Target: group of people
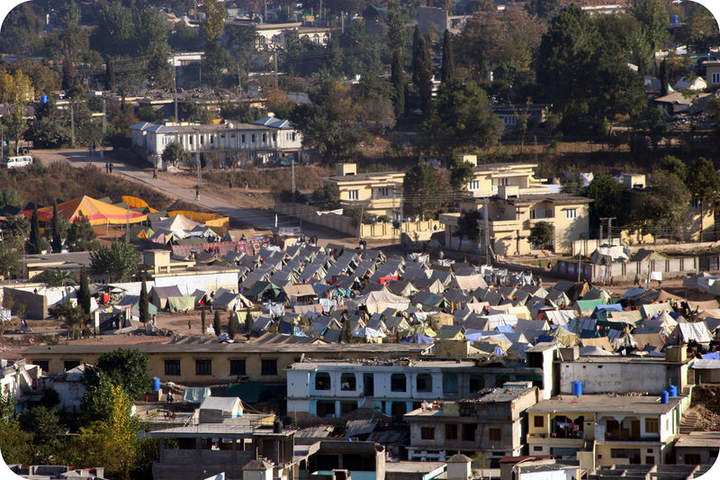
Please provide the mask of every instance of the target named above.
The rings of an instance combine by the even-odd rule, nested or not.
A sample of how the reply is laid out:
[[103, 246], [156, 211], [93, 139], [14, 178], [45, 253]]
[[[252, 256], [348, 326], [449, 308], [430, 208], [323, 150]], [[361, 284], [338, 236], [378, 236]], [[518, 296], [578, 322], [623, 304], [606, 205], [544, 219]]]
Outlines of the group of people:
[[105, 165], [105, 169], [107, 174], [112, 174], [113, 167], [112, 162], [106, 162]]

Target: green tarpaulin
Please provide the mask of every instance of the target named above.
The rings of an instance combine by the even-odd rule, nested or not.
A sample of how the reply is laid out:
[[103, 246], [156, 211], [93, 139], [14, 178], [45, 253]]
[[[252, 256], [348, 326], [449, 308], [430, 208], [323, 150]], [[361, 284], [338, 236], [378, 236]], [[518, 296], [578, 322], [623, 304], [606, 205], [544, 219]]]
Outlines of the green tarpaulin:
[[[156, 315], [158, 311], [157, 307], [153, 304], [148, 302], [148, 313], [151, 315]], [[132, 310], [133, 313], [138, 313], [138, 315], [140, 310], [139, 306], [139, 302], [133, 305]]]
[[185, 297], [168, 297], [168, 303], [170, 311], [173, 312], [192, 310], [194, 310], [195, 306], [195, 296], [187, 296]]

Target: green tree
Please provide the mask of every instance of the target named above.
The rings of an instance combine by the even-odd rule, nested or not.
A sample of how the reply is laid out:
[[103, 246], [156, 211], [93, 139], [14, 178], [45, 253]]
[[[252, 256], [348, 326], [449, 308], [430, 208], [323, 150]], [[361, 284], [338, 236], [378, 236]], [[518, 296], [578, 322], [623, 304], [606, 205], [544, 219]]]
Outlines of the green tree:
[[214, 315], [213, 324], [213, 328], [217, 337], [221, 335], [221, 322], [220, 311], [216, 310]]
[[68, 329], [68, 336], [74, 338], [78, 336], [80, 330], [84, 325], [88, 317], [80, 306], [73, 305], [69, 297], [66, 297], [65, 301], [60, 302], [53, 307], [49, 309], [49, 313], [52, 318], [63, 320]]
[[131, 479], [131, 472], [137, 460], [141, 442], [140, 438], [141, 426], [136, 417], [132, 415], [132, 401], [123, 388], [117, 385], [110, 385], [108, 403], [109, 408], [108, 417], [104, 420], [95, 421], [88, 427], [81, 427], [73, 449], [78, 458], [73, 464], [96, 465], [103, 465], [110, 477], [126, 480]]
[[688, 176], [688, 168], [684, 162], [678, 158], [672, 155], [664, 156], [659, 165], [659, 169], [668, 173], [674, 174], [685, 183], [687, 184]]
[[328, 79], [321, 83], [320, 87], [310, 95], [312, 103], [299, 105], [292, 111], [290, 118], [303, 134], [303, 145], [315, 148], [327, 164], [354, 153], [359, 143], [365, 136], [365, 132], [355, 127], [361, 109], [352, 99], [347, 88], [336, 80]]
[[[720, 175], [718, 175], [713, 162], [701, 156], [690, 165], [690, 170], [693, 174], [687, 176], [686, 184], [693, 197], [699, 202], [701, 219], [703, 219], [708, 206], [713, 204], [718, 197], [718, 192], [720, 192]], [[703, 228], [700, 228], [699, 235], [699, 240], [703, 242]]]
[[557, 12], [560, 6], [559, 1], [557, 0], [531, 0], [525, 7], [529, 13], [538, 17], [548, 22]]
[[149, 309], [149, 301], [146, 281], [143, 279], [141, 287], [140, 295], [139, 300], [139, 318], [142, 323], [146, 323], [150, 320]]
[[17, 463], [28, 464], [32, 464], [32, 450], [31, 446], [33, 437], [31, 433], [27, 433], [21, 429], [19, 423], [15, 417], [15, 399], [9, 395], [0, 395], [0, 453], [7, 464], [13, 464]]
[[631, 2], [632, 8], [632, 13], [642, 25], [644, 35], [649, 41], [653, 52], [663, 48], [670, 38], [667, 30], [667, 26], [669, 19], [669, 15], [665, 4], [660, 0], [634, 0]]
[[29, 234], [30, 228], [30, 222], [25, 215], [19, 214], [21, 215], [8, 216], [4, 219], [0, 221], [0, 227], [2, 234], [3, 243], [12, 242], [22, 246], [25, 242]]
[[203, 3], [203, 9], [206, 18], [201, 23], [201, 27], [206, 46], [212, 44], [216, 43], [221, 36], [225, 27], [226, 9], [224, 4], [218, 0], [205, 0]]
[[168, 40], [169, 33], [166, 21], [159, 10], [152, 6], [145, 6], [137, 17], [136, 22], [136, 29], [141, 52], [147, 57], [146, 77], [152, 88], [170, 88], [172, 84], [173, 74], [171, 66], [167, 60], [171, 52]]
[[53, 216], [51, 220], [50, 228], [51, 238], [51, 245], [54, 253], [59, 253], [62, 251], [62, 241], [60, 229], [58, 219], [59, 216], [57, 210], [57, 201], [53, 205]]
[[325, 183], [314, 191], [313, 192], [311, 198], [313, 205], [323, 208], [332, 209], [338, 208], [340, 204], [340, 196], [339, 189], [336, 183]]
[[81, 407], [81, 417], [84, 424], [89, 424], [95, 421], [104, 421], [109, 417], [112, 406], [112, 388], [114, 385], [108, 377], [102, 372], [95, 369], [88, 369], [89, 373], [85, 383], [86, 389], [86, 393], [83, 395]]
[[77, 284], [71, 271], [61, 270], [58, 268], [45, 270], [33, 278], [34, 281], [46, 283], [49, 287], [73, 286]]
[[77, 294], [78, 304], [83, 310], [86, 315], [90, 315], [91, 305], [91, 296], [89, 286], [89, 281], [87, 273], [83, 266], [80, 273], [80, 283]]
[[22, 202], [19, 194], [17, 190], [13, 188], [4, 188], [0, 190], [0, 208], [10, 207], [14, 207], [19, 208]]
[[232, 340], [235, 336], [237, 332], [237, 320], [235, 312], [231, 311], [230, 311], [228, 315], [228, 335]]
[[213, 87], [219, 87], [223, 79], [223, 71], [227, 66], [231, 59], [227, 50], [220, 45], [215, 43], [207, 44], [202, 62], [202, 75], [203, 83]]
[[536, 223], [531, 227], [530, 234], [528, 238], [531, 244], [543, 249], [552, 249], [554, 245], [554, 227], [551, 223], [542, 221]]
[[28, 252], [32, 254], [36, 254], [41, 253], [41, 237], [39, 224], [38, 211], [35, 207], [31, 218], [30, 231], [30, 235], [28, 245]]
[[432, 64], [430, 46], [425, 36], [420, 33], [419, 27], [416, 26], [413, 38], [413, 55], [412, 59], [413, 75], [413, 82], [417, 91], [418, 99], [418, 104], [426, 117], [430, 113], [432, 105]]
[[173, 142], [168, 145], [164, 148], [162, 155], [163, 164], [175, 166], [187, 163], [190, 157], [188, 153], [184, 149], [182, 145], [178, 142]]
[[90, 251], [98, 249], [100, 246], [95, 233], [87, 217], [81, 213], [70, 226], [67, 237], [67, 244], [71, 252], [85, 251]]
[[33, 463], [38, 464], [49, 464], [57, 455], [62, 446], [60, 442], [59, 436], [65, 432], [60, 424], [58, 415], [55, 409], [49, 408], [42, 406], [35, 406], [22, 412], [19, 417], [19, 424], [22, 429], [28, 432], [32, 432], [33, 456]]
[[455, 81], [455, 71], [454, 54], [452, 46], [452, 38], [448, 29], [446, 29], [443, 38], [441, 74], [441, 81], [443, 88]]
[[538, 52], [536, 76], [538, 84], [544, 86], [544, 91], [549, 101], [553, 102], [563, 116], [563, 125], [576, 128], [578, 124], [587, 115], [590, 109], [589, 98], [592, 94], [590, 90], [594, 82], [593, 74], [596, 70], [597, 54], [602, 42], [598, 29], [587, 14], [574, 4], [563, 9], [551, 21], [547, 31], [543, 36]]
[[598, 225], [601, 218], [606, 218], [613, 217], [617, 219], [617, 225], [623, 225], [627, 219], [627, 202], [625, 198], [625, 187], [611, 176], [605, 175], [597, 175], [582, 193], [593, 200], [589, 207], [590, 225]]
[[103, 275], [109, 282], [118, 281], [127, 281], [136, 273], [140, 259], [140, 255], [133, 245], [124, 240], [114, 240], [109, 247], [102, 246], [90, 252], [91, 266], [94, 273], [99, 275]]
[[503, 124], [492, 110], [486, 92], [473, 82], [469, 82], [464, 84], [454, 83], [447, 89], [441, 91], [429, 125], [429, 133], [433, 138], [436, 145], [441, 149], [474, 146], [481, 148], [487, 148], [496, 144], [502, 134]]
[[134, 52], [136, 51], [136, 30], [131, 8], [125, 7], [119, 0], [114, 0], [101, 5], [97, 13], [97, 26], [91, 35], [90, 42], [91, 47], [106, 56], [117, 56]]
[[33, 142], [33, 145], [38, 148], [58, 148], [70, 142], [70, 130], [58, 118], [43, 117], [35, 119], [25, 133], [25, 139]]
[[138, 398], [150, 388], [150, 379], [148, 375], [148, 357], [136, 349], [128, 349], [120, 348], [100, 355], [95, 367], [86, 369], [86, 375], [85, 382], [87, 386], [99, 386], [103, 375], [110, 383], [121, 386], [131, 399]]
[[480, 210], [466, 210], [461, 212], [457, 222], [457, 230], [454, 234], [459, 237], [461, 241], [465, 238], [471, 241], [475, 244], [478, 242], [480, 233], [478, 222], [482, 219], [482, 214]]
[[454, 191], [458, 192], [464, 189], [473, 177], [474, 173], [474, 168], [472, 164], [466, 161], [456, 161], [453, 161], [450, 171], [450, 185]]
[[393, 102], [395, 110], [395, 115], [397, 119], [403, 116], [405, 112], [405, 105], [406, 87], [405, 73], [402, 65], [403, 61], [401, 50], [397, 50], [392, 53], [391, 76], [391, 82], [393, 86]]
[[651, 233], [656, 235], [673, 236], [680, 228], [686, 224], [691, 197], [691, 193], [683, 182], [676, 175], [657, 170], [651, 174], [649, 185], [646, 190], [633, 195], [629, 208], [632, 216], [632, 224], [643, 233]]
[[22, 254], [17, 242], [7, 240], [0, 242], [0, 275], [6, 278], [9, 277], [13, 277], [19, 275], [22, 269], [22, 265], [21, 258]]
[[431, 166], [423, 161], [418, 161], [417, 164], [406, 172], [403, 181], [403, 191], [404, 195], [403, 206], [403, 212], [406, 217], [419, 217], [423, 219], [429, 217], [433, 216], [444, 208], [448, 202], [449, 186], [446, 179], [441, 178], [437, 171]]

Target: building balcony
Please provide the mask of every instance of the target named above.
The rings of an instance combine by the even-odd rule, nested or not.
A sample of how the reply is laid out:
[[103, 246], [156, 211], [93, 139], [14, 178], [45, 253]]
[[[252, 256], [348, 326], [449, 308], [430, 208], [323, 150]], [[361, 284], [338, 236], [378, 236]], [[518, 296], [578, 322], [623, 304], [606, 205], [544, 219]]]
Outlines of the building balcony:
[[576, 448], [581, 449], [585, 447], [586, 440], [582, 438], [559, 438], [550, 436], [546, 434], [535, 434], [527, 434], [527, 441], [528, 445], [542, 445], [555, 448]]

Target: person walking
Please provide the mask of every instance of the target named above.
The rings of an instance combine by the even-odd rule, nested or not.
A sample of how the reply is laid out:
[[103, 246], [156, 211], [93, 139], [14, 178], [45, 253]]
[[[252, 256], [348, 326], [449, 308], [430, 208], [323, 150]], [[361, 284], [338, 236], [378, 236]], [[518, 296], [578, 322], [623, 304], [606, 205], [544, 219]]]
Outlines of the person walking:
[[195, 200], [199, 200], [199, 186], [196, 186], [195, 189]]
[[113, 168], [112, 162], [109, 162], [109, 174], [112, 174]]

